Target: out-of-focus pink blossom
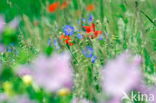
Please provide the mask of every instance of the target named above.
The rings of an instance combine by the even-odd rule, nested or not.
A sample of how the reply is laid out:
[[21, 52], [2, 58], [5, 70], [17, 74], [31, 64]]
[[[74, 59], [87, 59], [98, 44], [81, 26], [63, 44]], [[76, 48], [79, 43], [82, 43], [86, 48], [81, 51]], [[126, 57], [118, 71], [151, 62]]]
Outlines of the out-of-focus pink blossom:
[[[156, 103], [156, 87], [149, 87], [143, 83], [140, 83], [135, 89], [139, 92], [148, 96], [153, 96], [153, 100], [150, 101], [150, 103]], [[151, 99], [152, 99], [152, 98], [151, 97]]]
[[6, 26], [7, 26], [12, 29], [16, 29], [18, 26], [20, 21], [19, 17], [16, 17], [11, 21], [7, 24], [5, 21], [4, 17], [0, 15], [0, 32], [1, 34], [4, 30]]
[[[29, 99], [26, 95], [21, 95], [23, 96], [17, 96], [14, 98], [12, 98], [12, 101], [11, 99], [9, 103], [33, 103], [37, 103], [37, 102]], [[13, 102], [13, 101], [14, 101], [15, 102]]]
[[71, 103], [92, 103], [92, 102], [86, 99], [82, 98], [74, 98]]
[[26, 65], [22, 65], [22, 66], [17, 67], [16, 72], [17, 75], [21, 77], [27, 75], [32, 75], [32, 68], [30, 66]]
[[21, 95], [13, 96], [9, 96], [5, 94], [0, 94], [0, 103], [38, 103], [34, 100], [30, 100], [27, 95]]
[[70, 55], [67, 53], [63, 53], [65, 54], [54, 54], [53, 56], [49, 57], [48, 57], [44, 55], [40, 55], [37, 59], [33, 61], [33, 67], [32, 76], [34, 80], [39, 86], [44, 88], [49, 91], [55, 91], [61, 88], [69, 88], [69, 90], [72, 86], [73, 78], [73, 73], [70, 61]]
[[0, 53], [2, 53], [6, 51], [6, 47], [5, 49], [4, 45], [0, 44]]
[[116, 98], [112, 98], [108, 103], [122, 103], [121, 100], [121, 98], [115, 97]]
[[0, 96], [0, 103], [5, 101], [9, 98], [8, 97], [5, 93], [1, 93]]
[[0, 16], [0, 34], [2, 32], [5, 26], [5, 21], [3, 17], [4, 16]]
[[8, 24], [10, 28], [15, 29], [18, 27], [20, 21], [19, 17], [14, 18], [9, 24]]
[[103, 88], [109, 95], [116, 96], [120, 97], [123, 96], [123, 93], [127, 93], [128, 92], [136, 86], [140, 82], [141, 78], [140, 66], [141, 62], [141, 57], [139, 56], [134, 56], [127, 51], [120, 55], [115, 59], [108, 62], [104, 67], [102, 73], [102, 86]]

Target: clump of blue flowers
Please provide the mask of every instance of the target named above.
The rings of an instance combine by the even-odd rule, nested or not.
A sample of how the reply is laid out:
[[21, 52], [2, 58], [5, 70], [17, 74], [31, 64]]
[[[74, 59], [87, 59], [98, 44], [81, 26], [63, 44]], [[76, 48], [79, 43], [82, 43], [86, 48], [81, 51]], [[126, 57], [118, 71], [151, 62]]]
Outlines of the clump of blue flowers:
[[75, 28], [69, 25], [66, 25], [63, 29], [63, 30], [66, 36], [67, 35], [68, 36], [73, 35], [75, 30], [73, 29]]
[[90, 15], [88, 19], [89, 24], [90, 23], [93, 22], [94, 17], [92, 16], [94, 15]]
[[95, 62], [97, 58], [98, 57], [94, 56], [94, 49], [92, 47], [88, 46], [86, 46], [82, 51], [82, 53], [85, 57], [90, 58], [91, 58], [91, 62], [94, 63], [95, 63]]
[[87, 47], [83, 49], [82, 52], [82, 53], [85, 57], [90, 58], [93, 56], [94, 51], [92, 47], [88, 46], [85, 46]]
[[80, 39], [84, 38], [83, 37], [83, 35], [79, 34], [77, 34], [77, 38]]

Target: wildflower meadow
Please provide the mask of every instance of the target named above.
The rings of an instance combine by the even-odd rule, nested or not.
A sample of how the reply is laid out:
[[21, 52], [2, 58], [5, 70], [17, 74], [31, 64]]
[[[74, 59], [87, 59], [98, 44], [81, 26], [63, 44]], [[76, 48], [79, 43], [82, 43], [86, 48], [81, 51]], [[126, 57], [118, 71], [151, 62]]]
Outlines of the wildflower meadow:
[[0, 0], [0, 103], [156, 103], [156, 0]]

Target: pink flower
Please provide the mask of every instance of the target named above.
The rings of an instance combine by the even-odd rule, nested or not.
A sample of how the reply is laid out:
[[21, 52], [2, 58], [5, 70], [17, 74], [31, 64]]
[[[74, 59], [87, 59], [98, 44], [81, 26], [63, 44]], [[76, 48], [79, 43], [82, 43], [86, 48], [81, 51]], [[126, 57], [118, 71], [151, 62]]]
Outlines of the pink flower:
[[2, 17], [4, 16], [0, 16], [0, 33], [2, 33], [6, 26], [8, 26], [8, 27], [12, 29], [16, 29], [18, 27], [20, 20], [18, 17], [15, 18], [11, 21], [10, 21], [8, 25], [6, 25], [8, 23], [6, 23], [4, 18]]
[[61, 88], [71, 88], [72, 86], [72, 79], [73, 73], [70, 61], [70, 55], [67, 53], [63, 53], [65, 54], [54, 54], [54, 55], [50, 57], [44, 56], [46, 55], [41, 55], [36, 59], [33, 61], [32, 65], [33, 69], [32, 72], [32, 76], [34, 80], [39, 86], [44, 88], [49, 91], [56, 91]]
[[82, 98], [83, 99], [79, 98], [74, 98], [71, 103], [92, 103], [92, 102], [86, 99]]
[[4, 45], [0, 44], [0, 53], [2, 53], [6, 51], [6, 47], [5, 49]]
[[[144, 83], [140, 83], [135, 89], [141, 93], [147, 95], [147, 96], [152, 96], [150, 97], [151, 99], [150, 103], [156, 103], [156, 87], [148, 87], [148, 86], [146, 86]], [[153, 96], [153, 97], [152, 97]]]
[[21, 95], [13, 96], [9, 96], [5, 94], [0, 94], [0, 103], [38, 103], [36, 101], [32, 100], [29, 99], [27, 95]]
[[112, 101], [111, 99], [108, 103], [122, 103], [121, 100], [121, 98], [117, 98], [119, 97], [115, 98], [117, 97], [113, 98], [112, 97]]
[[[22, 96], [17, 96], [9, 100], [11, 101], [8, 103], [38, 103], [35, 101], [31, 100], [25, 95], [20, 95]], [[15, 102], [12, 102], [13, 101]]]
[[136, 86], [138, 86], [137, 85], [141, 79], [141, 74], [140, 70], [141, 58], [140, 56], [134, 56], [127, 51], [126, 51], [113, 60], [109, 61], [104, 67], [102, 73], [102, 86], [103, 88], [109, 95], [121, 97], [123, 94], [128, 92]]
[[13, 29], [16, 29], [18, 26], [20, 21], [19, 17], [14, 18], [9, 24], [9, 27]]
[[0, 33], [4, 31], [3, 30], [5, 26], [5, 21], [3, 17], [1, 15], [0, 17]]
[[32, 75], [32, 70], [31, 66], [27, 65], [24, 65], [17, 67], [16, 72], [17, 75], [21, 77], [27, 75]]

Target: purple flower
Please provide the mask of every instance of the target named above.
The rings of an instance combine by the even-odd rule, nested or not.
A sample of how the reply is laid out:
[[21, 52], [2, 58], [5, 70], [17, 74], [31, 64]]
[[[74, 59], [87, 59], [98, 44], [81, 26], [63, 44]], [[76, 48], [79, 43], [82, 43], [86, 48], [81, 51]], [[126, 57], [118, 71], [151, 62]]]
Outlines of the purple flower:
[[9, 24], [9, 27], [13, 29], [16, 29], [18, 26], [20, 21], [19, 17], [14, 18]]
[[141, 61], [141, 57], [131, 55], [128, 51], [126, 52], [125, 52], [120, 55], [115, 59], [108, 62], [104, 67], [102, 73], [102, 85], [104, 90], [109, 94], [113, 96], [122, 96], [123, 94], [128, 92], [136, 86], [138, 85], [141, 79], [141, 73], [139, 69], [140, 69], [140, 64], [142, 63], [137, 61]]
[[0, 53], [2, 53], [6, 51], [6, 47], [5, 49], [4, 45], [0, 44]]
[[121, 98], [115, 97], [116, 98], [112, 98], [108, 103], [122, 103], [121, 100]]
[[0, 33], [2, 33], [6, 23], [5, 22], [4, 18], [1, 16], [0, 17]]
[[86, 46], [86, 48], [82, 50], [82, 53], [85, 57], [90, 58], [93, 56], [94, 51], [92, 47], [88, 46]]
[[94, 15], [90, 15], [88, 19], [89, 24], [90, 23], [93, 22], [94, 17], [92, 16]]
[[80, 39], [84, 38], [83, 37], [81, 34], [77, 34], [77, 38]]
[[9, 96], [5, 94], [0, 94], [0, 103], [38, 103], [36, 101], [32, 100], [29, 99], [27, 95], [21, 95], [13, 96]]
[[[135, 89], [141, 93], [151, 97], [151, 102], [149, 103], [156, 103], [156, 98], [155, 100], [156, 96], [156, 87], [149, 87], [144, 84], [145, 83], [140, 83]], [[153, 99], [153, 100], [152, 101], [152, 99]]]
[[21, 96], [17, 96], [9, 100], [11, 101], [8, 103], [37, 103], [37, 102], [29, 99], [28, 96], [24, 95], [19, 95]]
[[4, 93], [0, 93], [0, 102], [2, 102], [2, 103], [8, 99], [8, 95], [7, 95]]
[[63, 29], [63, 30], [66, 36], [67, 34], [69, 36], [74, 34], [74, 27], [70, 26], [71, 25], [66, 25]]
[[31, 66], [27, 65], [23, 65], [19, 66], [16, 70], [17, 75], [21, 77], [27, 75], [32, 75], [32, 73]]
[[82, 98], [83, 99], [79, 98], [74, 98], [72, 101], [72, 103], [92, 103], [92, 102], [86, 99]]
[[53, 92], [58, 90], [59, 89], [63, 88], [67, 88], [71, 89], [72, 85], [72, 79], [73, 73], [72, 68], [70, 62], [70, 55], [67, 53], [63, 53], [65, 54], [54, 54], [54, 55], [50, 57], [46, 57], [45, 55], [41, 55], [36, 59], [33, 62], [32, 67], [33, 65], [32, 76], [33, 78], [36, 83], [37, 84], [41, 87], [47, 89], [45, 90]]
[[[12, 29], [16, 29], [19, 24], [19, 20], [20, 21], [18, 17], [14, 18], [8, 25], [8, 27]], [[1, 15], [0, 17], [0, 33], [2, 33], [5, 28], [6, 24], [6, 23], [3, 17]]]

